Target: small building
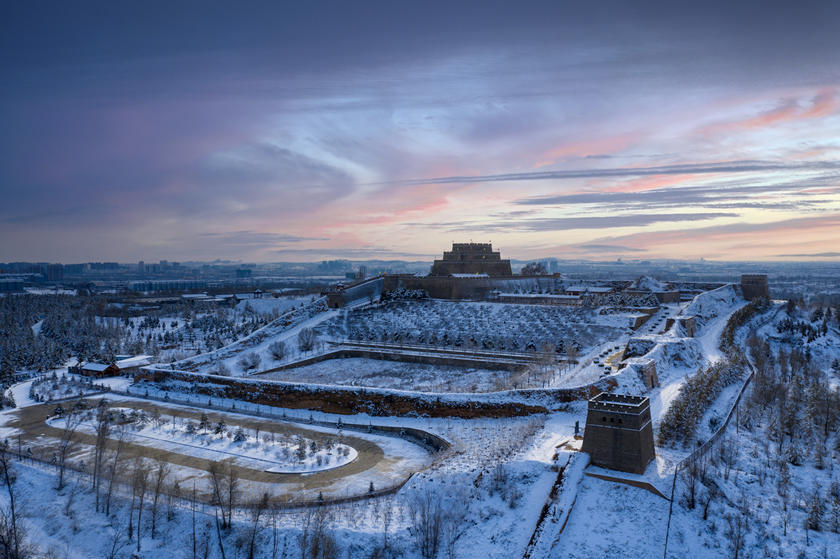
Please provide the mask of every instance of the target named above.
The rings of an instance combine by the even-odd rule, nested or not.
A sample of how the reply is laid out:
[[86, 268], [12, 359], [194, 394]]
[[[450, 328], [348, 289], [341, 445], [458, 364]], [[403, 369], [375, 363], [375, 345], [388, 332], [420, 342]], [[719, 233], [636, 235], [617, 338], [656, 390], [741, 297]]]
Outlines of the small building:
[[592, 464], [610, 469], [640, 474], [644, 472], [647, 466], [655, 456], [649, 401], [648, 397], [607, 393], [603, 392], [589, 400], [584, 439], [582, 450], [590, 455]]
[[126, 376], [133, 375], [138, 372], [139, 372], [140, 368], [151, 364], [154, 357], [147, 355], [140, 355], [116, 361], [114, 365], [118, 368], [118, 374]]
[[75, 371], [82, 375], [97, 378], [112, 377], [120, 374], [120, 370], [115, 364], [95, 363], [86, 363], [74, 369]]

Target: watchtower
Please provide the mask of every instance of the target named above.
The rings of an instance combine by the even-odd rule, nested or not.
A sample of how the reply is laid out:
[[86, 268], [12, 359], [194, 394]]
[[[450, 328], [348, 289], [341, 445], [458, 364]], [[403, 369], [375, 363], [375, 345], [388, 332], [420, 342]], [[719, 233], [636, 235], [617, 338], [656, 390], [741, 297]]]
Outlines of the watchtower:
[[582, 450], [590, 454], [591, 462], [595, 465], [611, 469], [641, 474], [655, 455], [649, 401], [648, 397], [602, 393], [589, 400], [584, 439]]
[[743, 274], [741, 277], [741, 287], [742, 293], [745, 299], [750, 300], [758, 298], [769, 298], [769, 292], [768, 279], [766, 274]]

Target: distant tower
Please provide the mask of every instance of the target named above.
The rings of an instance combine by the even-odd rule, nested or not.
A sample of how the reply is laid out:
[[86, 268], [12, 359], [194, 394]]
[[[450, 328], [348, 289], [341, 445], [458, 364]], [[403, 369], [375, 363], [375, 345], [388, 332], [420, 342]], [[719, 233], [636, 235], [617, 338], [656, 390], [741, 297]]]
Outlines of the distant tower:
[[741, 288], [744, 298], [750, 300], [758, 298], [769, 298], [769, 288], [767, 276], [766, 274], [743, 274], [741, 277]]
[[655, 455], [649, 401], [648, 397], [602, 393], [589, 401], [582, 451], [590, 454], [591, 462], [595, 465], [610, 469], [642, 474]]
[[499, 251], [493, 251], [491, 243], [452, 243], [452, 251], [445, 251], [442, 259], [435, 260], [429, 276], [447, 276], [455, 274], [466, 275], [485, 274], [492, 277], [499, 276], [512, 276], [510, 260], [501, 259]]
[[137, 269], [139, 274], [145, 274], [146, 269], [144, 261], [143, 262], [142, 260], [138, 262]]

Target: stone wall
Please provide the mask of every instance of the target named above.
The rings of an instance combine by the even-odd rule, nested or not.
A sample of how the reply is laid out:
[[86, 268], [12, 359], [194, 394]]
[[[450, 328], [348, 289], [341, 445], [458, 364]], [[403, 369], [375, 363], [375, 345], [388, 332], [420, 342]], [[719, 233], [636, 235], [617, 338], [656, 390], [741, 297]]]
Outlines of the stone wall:
[[461, 278], [441, 276], [385, 275], [383, 291], [391, 291], [401, 287], [410, 290], [422, 290], [427, 292], [431, 298], [448, 299], [463, 299], [488, 300], [492, 291], [513, 292], [520, 289], [527, 292], [544, 291], [551, 291], [562, 286], [562, 279], [558, 276], [526, 276]]
[[613, 389], [617, 382], [613, 379], [603, 379], [592, 385], [573, 389], [538, 389], [479, 394], [444, 394], [438, 395], [379, 389], [329, 385], [314, 385], [265, 380], [247, 379], [159, 369], [146, 367], [134, 377], [136, 382], [154, 383], [159, 389], [167, 391], [200, 393], [212, 396], [242, 400], [254, 403], [291, 409], [307, 409], [339, 414], [355, 414], [364, 413], [376, 416], [415, 416], [472, 418], [485, 417], [510, 417], [546, 413], [566, 403], [592, 397], [600, 392]]

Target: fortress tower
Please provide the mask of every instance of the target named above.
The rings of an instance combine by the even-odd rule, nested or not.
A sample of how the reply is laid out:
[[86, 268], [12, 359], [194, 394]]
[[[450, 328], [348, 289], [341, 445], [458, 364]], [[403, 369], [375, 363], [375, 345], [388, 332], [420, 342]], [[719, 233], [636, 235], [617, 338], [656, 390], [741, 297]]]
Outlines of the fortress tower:
[[587, 417], [582, 450], [590, 454], [592, 464], [610, 469], [641, 474], [655, 455], [649, 401], [647, 397], [602, 393], [589, 401]]
[[470, 275], [485, 274], [492, 277], [499, 276], [512, 276], [510, 261], [501, 259], [499, 251], [493, 251], [491, 243], [471, 243], [453, 243], [451, 251], [444, 252], [442, 260], [435, 260], [430, 273], [431, 276], [447, 276], [459, 274], [466, 274]]
[[769, 298], [769, 292], [768, 279], [766, 274], [743, 274], [741, 277], [741, 285], [742, 293], [745, 299], [750, 300], [758, 298]]

